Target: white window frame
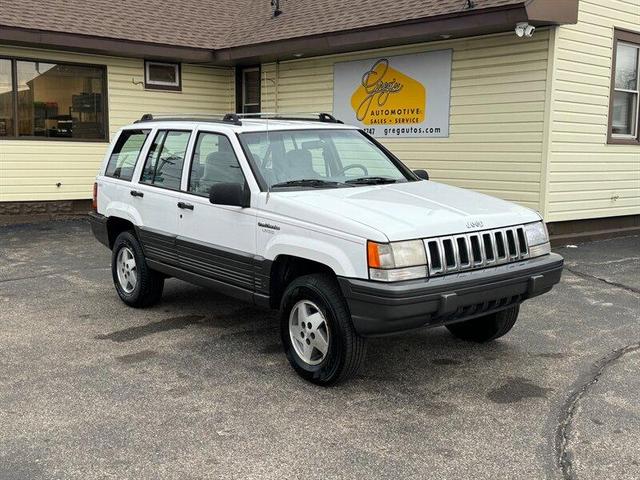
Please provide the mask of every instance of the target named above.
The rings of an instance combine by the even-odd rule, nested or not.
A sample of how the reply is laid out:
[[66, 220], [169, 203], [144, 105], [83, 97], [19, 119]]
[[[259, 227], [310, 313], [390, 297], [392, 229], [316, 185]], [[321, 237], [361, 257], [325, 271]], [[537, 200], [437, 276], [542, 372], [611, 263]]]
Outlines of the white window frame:
[[[179, 91], [182, 89], [181, 68], [181, 64], [179, 63], [151, 61], [145, 61], [145, 88], [150, 89], [157, 89], [164, 90]], [[150, 77], [150, 66], [154, 66], [153, 65], [169, 67], [173, 67], [175, 71], [177, 82], [167, 82], [156, 80], [152, 80]]]

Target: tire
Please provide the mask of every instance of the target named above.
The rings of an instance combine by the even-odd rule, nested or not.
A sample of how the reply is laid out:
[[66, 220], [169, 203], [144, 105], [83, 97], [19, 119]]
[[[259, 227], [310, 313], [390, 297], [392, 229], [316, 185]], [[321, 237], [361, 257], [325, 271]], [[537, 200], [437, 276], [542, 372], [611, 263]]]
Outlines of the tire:
[[[291, 282], [284, 293], [281, 305], [281, 335], [286, 355], [292, 367], [303, 379], [319, 385], [329, 386], [339, 383], [355, 375], [364, 361], [367, 342], [355, 332], [348, 308], [341, 291], [335, 279], [326, 274], [313, 274], [300, 277]], [[312, 350], [307, 361], [303, 356], [306, 348]], [[306, 313], [313, 323], [300, 321]], [[295, 347], [293, 337], [297, 339], [299, 334], [300, 338]], [[303, 322], [312, 328], [300, 327]]]
[[[164, 276], [148, 267], [146, 263], [140, 243], [131, 231], [126, 231], [119, 234], [114, 243], [111, 263], [113, 280], [117, 292], [123, 302], [131, 307], [140, 308], [146, 307], [156, 304], [161, 298], [164, 285]], [[128, 266], [123, 265], [120, 259], [125, 260]]]
[[503, 336], [511, 330], [517, 319], [519, 311], [519, 304], [513, 307], [481, 317], [457, 323], [446, 325], [447, 329], [456, 337], [463, 340], [481, 343], [491, 341]]

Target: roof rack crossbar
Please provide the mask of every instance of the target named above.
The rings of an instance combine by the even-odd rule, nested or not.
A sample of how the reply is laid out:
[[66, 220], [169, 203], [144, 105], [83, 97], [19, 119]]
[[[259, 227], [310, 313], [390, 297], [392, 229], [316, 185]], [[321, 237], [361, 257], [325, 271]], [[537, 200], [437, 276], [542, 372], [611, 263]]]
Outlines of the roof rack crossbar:
[[248, 113], [236, 114], [237, 117], [241, 119], [269, 119], [292, 120], [296, 120], [317, 121], [331, 123], [343, 123], [343, 122], [335, 118], [332, 114], [324, 112], [312, 112], [290, 113], [262, 112], [258, 112], [254, 113]]
[[206, 122], [229, 123], [236, 125], [242, 125], [242, 119], [253, 119], [296, 120], [316, 121], [330, 123], [342, 124], [343, 122], [337, 119], [331, 114], [325, 112], [303, 113], [284, 113], [259, 112], [255, 113], [237, 113], [215, 114], [189, 113], [165, 115], [155, 115], [147, 113], [134, 123], [157, 121], [195, 121]]
[[240, 118], [237, 114], [233, 113], [228, 113], [224, 115], [223, 120], [224, 121], [233, 123], [236, 125], [242, 125], [241, 119]]
[[232, 123], [236, 125], [242, 125], [241, 120], [234, 114], [213, 114], [191, 113], [164, 115], [155, 115], [148, 113], [146, 113], [138, 120], [133, 123], [139, 123], [155, 121], [195, 121], [204, 122], [227, 123]]

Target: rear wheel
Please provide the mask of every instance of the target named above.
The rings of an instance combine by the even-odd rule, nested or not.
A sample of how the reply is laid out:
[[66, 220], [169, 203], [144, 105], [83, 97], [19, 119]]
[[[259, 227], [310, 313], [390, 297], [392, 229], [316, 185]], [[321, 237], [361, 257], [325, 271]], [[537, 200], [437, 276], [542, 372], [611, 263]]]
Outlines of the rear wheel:
[[129, 230], [119, 234], [114, 243], [112, 254], [112, 276], [116, 290], [123, 302], [132, 307], [147, 307], [156, 303], [161, 299], [164, 283], [164, 277], [159, 273], [149, 268], [146, 263], [142, 249], [136, 237]]
[[295, 280], [286, 288], [281, 305], [281, 336], [287, 357], [292, 367], [303, 378], [318, 385], [328, 386], [343, 381], [356, 374], [364, 360], [366, 343], [364, 339], [355, 332], [347, 306], [337, 283], [330, 275], [322, 274], [305, 275]]
[[501, 337], [510, 331], [517, 319], [519, 311], [519, 304], [513, 307], [481, 317], [461, 322], [448, 325], [446, 327], [454, 336], [463, 340], [478, 342], [487, 342]]

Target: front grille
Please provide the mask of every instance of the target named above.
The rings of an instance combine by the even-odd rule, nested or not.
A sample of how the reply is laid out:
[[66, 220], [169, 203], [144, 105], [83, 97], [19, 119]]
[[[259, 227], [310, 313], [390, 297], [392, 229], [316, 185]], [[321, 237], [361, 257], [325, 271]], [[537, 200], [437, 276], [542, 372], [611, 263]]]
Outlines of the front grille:
[[433, 276], [488, 267], [525, 259], [530, 257], [523, 226], [510, 227], [442, 237], [432, 238], [424, 240], [428, 259], [429, 275]]

